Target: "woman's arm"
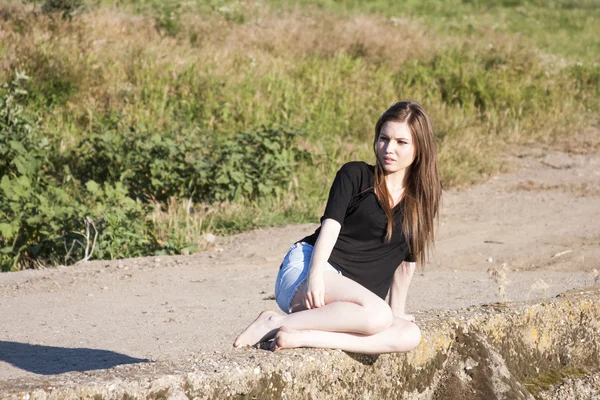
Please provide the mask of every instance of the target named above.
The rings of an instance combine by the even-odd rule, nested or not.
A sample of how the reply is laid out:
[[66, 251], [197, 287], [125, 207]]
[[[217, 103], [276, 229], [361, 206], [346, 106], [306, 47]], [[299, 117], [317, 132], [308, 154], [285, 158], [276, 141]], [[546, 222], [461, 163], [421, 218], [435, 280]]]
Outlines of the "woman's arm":
[[406, 318], [405, 308], [408, 290], [417, 264], [413, 262], [405, 262], [407, 261], [401, 263], [394, 273], [392, 284], [390, 289], [389, 304], [395, 317]]
[[334, 219], [326, 218], [322, 223], [320, 232], [315, 244], [310, 263], [309, 272], [307, 282], [305, 301], [307, 309], [316, 308], [325, 305], [324, 296], [325, 291], [323, 277], [324, 267], [328, 260], [339, 235], [341, 228], [340, 223]]

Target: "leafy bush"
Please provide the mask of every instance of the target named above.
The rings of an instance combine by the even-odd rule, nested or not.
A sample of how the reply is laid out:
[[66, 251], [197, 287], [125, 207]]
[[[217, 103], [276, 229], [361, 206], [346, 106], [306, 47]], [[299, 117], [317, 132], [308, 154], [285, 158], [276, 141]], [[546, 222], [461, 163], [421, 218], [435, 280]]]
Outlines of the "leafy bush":
[[152, 233], [152, 223], [145, 218], [148, 210], [128, 196], [128, 191], [121, 182], [113, 185], [106, 183], [102, 186], [93, 181], [88, 181], [86, 185], [87, 190], [91, 196], [89, 200], [89, 213], [95, 223], [95, 228], [98, 232], [97, 249], [93, 257], [100, 259], [112, 259], [139, 256], [153, 254], [158, 245]]
[[131, 257], [153, 254], [157, 251], [172, 253], [192, 244], [174, 234], [171, 239], [159, 243], [154, 234], [155, 228], [149, 217], [153, 203], [167, 204], [170, 198], [183, 198], [203, 202], [226, 201], [254, 201], [268, 196], [282, 194], [290, 185], [294, 169], [299, 162], [310, 162], [309, 153], [298, 148], [298, 139], [303, 131], [283, 126], [263, 127], [219, 140], [207, 134], [193, 138], [148, 133], [143, 126], [127, 128], [122, 115], [111, 116], [112, 122], [81, 140], [70, 150], [60, 153], [57, 144], [43, 137], [38, 122], [26, 114], [21, 103], [26, 104], [28, 94], [23, 87], [28, 78], [21, 73], [9, 84], [4, 84], [0, 102], [0, 218], [0, 265], [3, 270], [33, 266], [40, 263], [71, 263], [82, 259]]
[[39, 260], [52, 263], [68, 262], [62, 258], [68, 252], [64, 245], [66, 236], [79, 228], [81, 215], [85, 213], [85, 207], [71, 198], [64, 189], [53, 187], [42, 188], [26, 176], [22, 176], [12, 179], [5, 175], [0, 179], [0, 215], [2, 222], [0, 222], [0, 251], [2, 255], [0, 259], [0, 267], [4, 271], [19, 267], [28, 267], [39, 264]]
[[160, 201], [164, 206], [169, 198], [190, 198], [196, 201], [235, 201], [243, 199], [253, 201], [259, 197], [280, 193], [289, 186], [291, 173], [298, 162], [310, 160], [309, 153], [298, 148], [297, 140], [304, 132], [293, 128], [282, 126], [260, 127], [254, 131], [242, 132], [224, 139], [216, 139], [211, 143], [208, 135], [191, 138], [178, 138], [165, 134], [138, 133], [133, 129], [124, 132], [114, 131], [89, 135], [72, 150], [69, 156], [70, 169], [75, 177], [83, 183], [92, 180], [97, 182], [122, 183], [127, 189], [130, 197], [146, 201]]
[[[129, 257], [152, 253], [158, 246], [152, 235], [152, 227], [145, 217], [147, 212], [143, 206], [127, 196], [127, 189], [119, 182], [113, 185], [106, 183], [101, 187], [93, 181], [87, 182], [86, 191], [81, 188], [71, 174], [68, 167], [61, 171], [56, 170], [48, 158], [49, 154], [59, 153], [48, 140], [40, 137], [38, 123], [25, 113], [20, 101], [26, 101], [27, 92], [22, 88], [27, 76], [18, 73], [12, 83], [1, 85], [0, 102], [0, 219], [0, 269], [4, 271], [47, 263], [70, 263], [90, 256], [90, 246], [97, 240], [96, 257], [105, 258]], [[91, 225], [97, 235], [87, 235], [83, 232]], [[57, 165], [63, 165], [59, 156]]]
[[224, 200], [235, 201], [241, 198], [252, 200], [274, 194], [280, 194], [291, 182], [291, 177], [296, 165], [301, 161], [310, 162], [310, 153], [297, 147], [297, 137], [303, 135], [302, 131], [288, 127], [281, 126], [263, 127], [254, 131], [242, 132], [224, 140], [218, 144], [217, 158], [212, 166], [209, 178], [210, 187], [205, 191], [211, 200], [223, 201]]
[[39, 138], [37, 124], [31, 117], [26, 115], [20, 102], [28, 93], [22, 88], [28, 77], [18, 72], [12, 82], [1, 85], [0, 107], [0, 196], [0, 269], [6, 270], [40, 256], [53, 258], [61, 254], [55, 250], [61, 240], [57, 239], [75, 227], [76, 215], [80, 212], [79, 208], [62, 188], [52, 186], [43, 173], [43, 169], [48, 163], [47, 157], [50, 152], [48, 140]]
[[155, 200], [165, 203], [169, 197], [199, 197], [203, 192], [207, 174], [206, 164], [204, 160], [207, 150], [203, 140], [186, 138], [187, 140], [179, 139], [165, 135], [138, 133], [132, 130], [126, 132], [112, 131], [91, 134], [80, 142], [67, 157], [73, 175], [84, 183], [91, 180], [98, 182], [122, 183], [132, 198], [146, 201]]
[[[40, 151], [29, 152], [28, 148], [37, 147], [34, 135], [35, 120], [23, 113], [23, 107], [18, 103], [27, 95], [27, 91], [22, 88], [29, 79], [25, 74], [17, 72], [15, 78], [9, 83], [3, 83], [0, 87], [1, 94], [0, 100], [0, 176], [34, 175], [40, 170], [42, 157]], [[43, 151], [47, 143], [40, 142], [39, 145]]]

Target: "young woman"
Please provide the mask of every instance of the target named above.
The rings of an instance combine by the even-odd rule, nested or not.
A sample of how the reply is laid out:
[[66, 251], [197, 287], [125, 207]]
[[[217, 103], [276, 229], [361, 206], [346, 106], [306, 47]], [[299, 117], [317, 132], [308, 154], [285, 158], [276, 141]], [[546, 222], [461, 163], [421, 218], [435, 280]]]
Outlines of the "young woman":
[[[332, 185], [320, 228], [313, 234], [294, 244], [285, 256], [276, 280], [275, 295], [278, 306], [288, 315], [281, 315], [273, 311], [265, 311], [234, 341], [234, 347], [251, 345], [274, 338], [270, 349], [305, 347], [330, 348], [368, 354], [409, 351], [419, 345], [421, 334], [412, 317], [404, 312], [407, 293], [417, 262], [423, 264], [434, 239], [434, 223], [440, 202], [442, 189], [438, 173], [435, 139], [430, 119], [419, 104], [408, 101], [394, 104], [377, 121], [374, 140], [375, 166], [360, 162], [346, 163], [338, 172]], [[388, 303], [384, 300], [389, 293]]]

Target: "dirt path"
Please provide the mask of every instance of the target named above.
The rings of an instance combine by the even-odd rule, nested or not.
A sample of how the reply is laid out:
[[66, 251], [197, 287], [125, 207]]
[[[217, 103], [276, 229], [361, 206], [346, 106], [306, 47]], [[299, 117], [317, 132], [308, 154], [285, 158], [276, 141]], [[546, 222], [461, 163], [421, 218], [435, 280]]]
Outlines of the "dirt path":
[[[190, 256], [156, 257], [115, 261], [100, 261], [52, 270], [0, 274], [0, 388], [10, 386], [11, 380], [75, 371], [87, 371], [147, 360], [182, 361], [197, 353], [228, 351], [236, 335], [264, 308], [278, 309], [272, 297], [274, 280], [280, 260], [292, 243], [315, 229], [316, 225], [297, 225], [248, 232], [222, 241], [212, 250]], [[420, 310], [453, 309], [481, 303], [499, 301], [498, 284], [488, 277], [487, 270], [505, 264], [509, 283], [504, 284], [508, 301], [532, 300], [552, 296], [565, 290], [595, 284], [593, 269], [600, 268], [600, 154], [534, 153], [510, 156], [507, 160], [514, 171], [468, 190], [446, 192], [435, 256], [424, 272], [415, 278], [409, 297], [409, 308], [418, 318]]]

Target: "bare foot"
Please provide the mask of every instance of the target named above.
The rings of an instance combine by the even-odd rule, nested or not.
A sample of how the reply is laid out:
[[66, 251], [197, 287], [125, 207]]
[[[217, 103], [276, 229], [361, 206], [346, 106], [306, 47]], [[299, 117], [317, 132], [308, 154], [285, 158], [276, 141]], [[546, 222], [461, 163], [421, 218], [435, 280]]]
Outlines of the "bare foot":
[[281, 349], [301, 347], [300, 338], [303, 332], [289, 327], [281, 327], [277, 333], [270, 347], [271, 351], [277, 351]]
[[414, 323], [415, 321], [415, 317], [413, 315], [409, 314], [403, 314], [403, 315], [398, 318], [401, 318], [407, 320]]
[[276, 311], [266, 310], [261, 313], [236, 339], [232, 347], [251, 346], [259, 342], [267, 340], [273, 337], [279, 328], [280, 326], [281, 317]]

